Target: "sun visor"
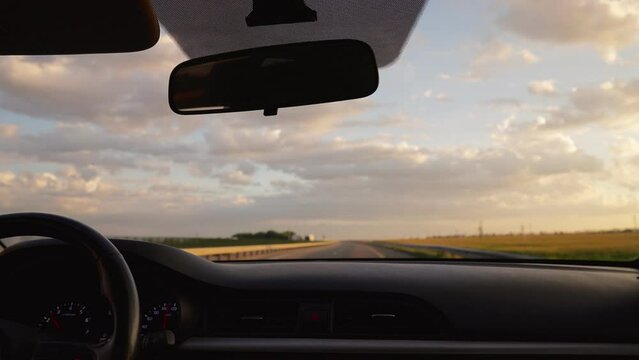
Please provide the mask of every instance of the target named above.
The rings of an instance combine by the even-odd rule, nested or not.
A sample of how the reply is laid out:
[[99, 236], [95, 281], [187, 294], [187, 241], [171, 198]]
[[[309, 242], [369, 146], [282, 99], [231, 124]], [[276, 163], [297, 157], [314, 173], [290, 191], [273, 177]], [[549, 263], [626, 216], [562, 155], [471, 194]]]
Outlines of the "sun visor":
[[49, 0], [3, 0], [0, 12], [0, 55], [46, 55], [69, 54], [112, 53], [139, 51], [150, 48], [157, 42], [160, 32], [158, 21], [148, 0], [116, 0], [98, 1], [76, 0], [53, 1]]
[[284, 5], [279, 1], [237, 0], [195, 1], [153, 0], [153, 4], [160, 22], [174, 38], [188, 57], [194, 58], [244, 49], [289, 43], [337, 39], [353, 39], [365, 42], [372, 47], [379, 67], [389, 64], [398, 57], [427, 0], [342, 0], [338, 1], [300, 0], [289, 0], [290, 6]]

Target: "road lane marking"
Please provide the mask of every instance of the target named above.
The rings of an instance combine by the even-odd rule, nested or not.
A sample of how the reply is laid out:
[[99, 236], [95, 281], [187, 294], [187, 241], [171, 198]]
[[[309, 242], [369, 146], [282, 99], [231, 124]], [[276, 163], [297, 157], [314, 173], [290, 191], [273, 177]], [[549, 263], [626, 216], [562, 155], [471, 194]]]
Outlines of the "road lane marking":
[[385, 256], [375, 248], [369, 245], [366, 245], [369, 249], [373, 251], [379, 258], [385, 258]]

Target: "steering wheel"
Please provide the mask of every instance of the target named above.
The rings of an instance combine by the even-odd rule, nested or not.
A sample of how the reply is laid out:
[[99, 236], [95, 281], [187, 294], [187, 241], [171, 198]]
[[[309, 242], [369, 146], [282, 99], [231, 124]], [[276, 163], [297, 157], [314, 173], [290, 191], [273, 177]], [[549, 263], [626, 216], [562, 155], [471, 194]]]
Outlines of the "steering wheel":
[[[81, 252], [94, 261], [98, 271], [100, 291], [112, 308], [114, 324], [114, 331], [110, 340], [98, 346], [74, 343], [37, 341], [37, 329], [31, 329], [25, 326], [0, 319], [0, 330], [7, 330], [5, 335], [9, 337], [9, 344], [14, 348], [27, 349], [19, 354], [19, 358], [56, 359], [99, 359], [130, 360], [134, 358], [138, 340], [139, 322], [139, 302], [135, 283], [129, 268], [123, 257], [114, 245], [100, 233], [86, 225], [68, 218], [44, 213], [19, 213], [15, 214], [0, 215], [0, 239], [16, 236], [43, 236], [61, 240], [81, 250]], [[6, 293], [2, 296], [13, 296]]]

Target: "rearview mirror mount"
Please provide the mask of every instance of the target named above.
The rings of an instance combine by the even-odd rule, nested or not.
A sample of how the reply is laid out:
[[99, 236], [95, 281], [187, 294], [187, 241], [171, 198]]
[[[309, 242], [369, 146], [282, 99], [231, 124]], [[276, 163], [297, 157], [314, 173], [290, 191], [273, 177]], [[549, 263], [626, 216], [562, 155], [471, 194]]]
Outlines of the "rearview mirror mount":
[[169, 84], [169, 105], [174, 112], [185, 115], [190, 114], [220, 113], [259, 110], [264, 110], [264, 115], [276, 115], [279, 108], [324, 103], [361, 98], [374, 93], [378, 85], [378, 72], [374, 54], [371, 48], [363, 42], [355, 40], [331, 40], [323, 41], [287, 44], [238, 51], [189, 60], [177, 66], [171, 73]]

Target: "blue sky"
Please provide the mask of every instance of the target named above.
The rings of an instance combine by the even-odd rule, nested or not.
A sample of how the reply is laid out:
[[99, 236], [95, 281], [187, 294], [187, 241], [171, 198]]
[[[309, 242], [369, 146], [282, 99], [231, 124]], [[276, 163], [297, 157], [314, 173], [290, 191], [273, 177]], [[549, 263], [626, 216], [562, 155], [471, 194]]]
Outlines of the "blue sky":
[[399, 60], [380, 70], [380, 89], [367, 99], [295, 109], [282, 109], [276, 118], [264, 118], [259, 112], [185, 117], [172, 114], [166, 103], [166, 87], [169, 71], [186, 57], [167, 32], [153, 49], [138, 54], [47, 57], [4, 57], [0, 65], [0, 211], [48, 211], [76, 217], [111, 235], [223, 236], [242, 231], [286, 229], [339, 239], [386, 238], [475, 232], [481, 220], [487, 232], [517, 232], [524, 223], [539, 231], [608, 229], [629, 227], [636, 212], [639, 169], [639, 7], [634, 1], [614, 0], [536, 1], [508, 0], [432, 0], [419, 20]]

